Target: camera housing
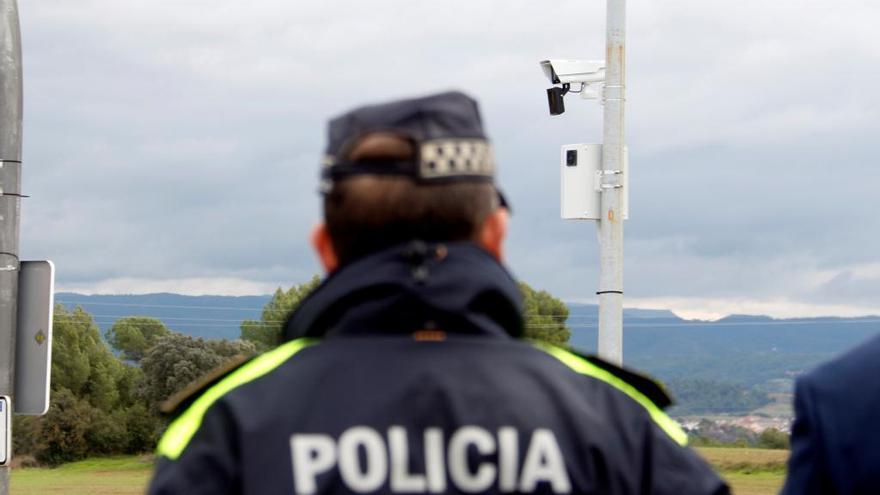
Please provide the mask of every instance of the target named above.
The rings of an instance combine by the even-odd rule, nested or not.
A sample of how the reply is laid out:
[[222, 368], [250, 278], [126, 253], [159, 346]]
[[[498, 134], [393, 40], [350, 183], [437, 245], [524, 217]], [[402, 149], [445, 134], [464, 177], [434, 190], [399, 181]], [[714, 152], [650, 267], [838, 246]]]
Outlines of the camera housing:
[[582, 99], [599, 99], [599, 92], [595, 88], [605, 82], [605, 62], [600, 60], [549, 59], [540, 62], [543, 72], [553, 85], [562, 85], [547, 89], [548, 104], [551, 115], [559, 115], [565, 112], [564, 97], [571, 89], [571, 84], [580, 84], [580, 90], [571, 92], [580, 94]]
[[552, 84], [577, 83], [582, 83], [587, 84], [600, 82], [604, 82], [605, 78], [605, 60], [553, 59], [549, 59], [540, 62], [543, 72]]

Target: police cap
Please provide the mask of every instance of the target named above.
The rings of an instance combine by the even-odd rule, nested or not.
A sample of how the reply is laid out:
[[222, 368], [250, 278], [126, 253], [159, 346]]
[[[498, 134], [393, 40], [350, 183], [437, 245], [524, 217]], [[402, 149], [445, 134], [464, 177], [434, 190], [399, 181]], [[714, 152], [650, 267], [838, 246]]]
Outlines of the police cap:
[[[360, 107], [331, 120], [328, 129], [328, 142], [322, 169], [322, 192], [328, 192], [336, 182], [352, 176], [365, 175], [392, 175], [408, 177], [420, 183], [430, 183], [459, 181], [494, 182], [495, 164], [491, 147], [484, 132], [477, 102], [461, 92], [447, 92], [428, 96]], [[385, 133], [399, 137], [411, 143], [415, 152], [411, 160], [372, 160], [352, 161], [348, 159], [349, 152], [365, 137], [376, 133]], [[500, 194], [502, 206], [507, 206], [506, 202]]]

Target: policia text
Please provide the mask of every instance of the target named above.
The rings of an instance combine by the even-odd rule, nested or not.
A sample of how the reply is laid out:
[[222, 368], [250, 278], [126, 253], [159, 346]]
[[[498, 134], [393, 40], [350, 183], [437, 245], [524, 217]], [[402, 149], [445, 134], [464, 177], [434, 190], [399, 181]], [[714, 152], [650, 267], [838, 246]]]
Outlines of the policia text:
[[319, 476], [337, 467], [342, 483], [355, 492], [372, 492], [384, 487], [392, 493], [443, 493], [447, 491], [447, 472], [454, 490], [467, 493], [483, 492], [494, 488], [501, 492], [532, 492], [542, 483], [547, 483], [554, 493], [570, 493], [571, 485], [559, 445], [553, 432], [548, 429], [536, 429], [531, 433], [523, 460], [519, 458], [520, 433], [514, 427], [501, 427], [494, 433], [477, 426], [461, 426], [446, 439], [441, 428], [427, 428], [422, 433], [421, 445], [425, 468], [420, 472], [411, 471], [409, 460], [421, 456], [409, 454], [409, 432], [402, 426], [389, 427], [386, 439], [375, 429], [365, 426], [355, 426], [344, 431], [337, 440], [327, 434], [293, 434], [290, 440], [295, 493], [311, 494], [319, 492]]

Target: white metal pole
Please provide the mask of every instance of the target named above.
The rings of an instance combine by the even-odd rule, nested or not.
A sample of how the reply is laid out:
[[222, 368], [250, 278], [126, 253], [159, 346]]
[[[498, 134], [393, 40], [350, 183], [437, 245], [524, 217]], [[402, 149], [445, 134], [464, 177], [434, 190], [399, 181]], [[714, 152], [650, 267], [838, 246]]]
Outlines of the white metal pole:
[[601, 217], [598, 224], [600, 249], [599, 313], [598, 354], [604, 359], [616, 364], [622, 364], [623, 358], [622, 318], [623, 300], [623, 179], [622, 175], [624, 155], [625, 133], [625, 0], [607, 0], [606, 49], [606, 76], [604, 92], [603, 150], [602, 154], [603, 186], [601, 197]]

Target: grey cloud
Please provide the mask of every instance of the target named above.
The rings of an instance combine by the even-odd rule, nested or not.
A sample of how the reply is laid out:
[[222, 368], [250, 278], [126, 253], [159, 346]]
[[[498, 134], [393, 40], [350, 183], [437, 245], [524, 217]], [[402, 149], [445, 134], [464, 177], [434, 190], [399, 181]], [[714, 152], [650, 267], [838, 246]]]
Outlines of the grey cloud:
[[[117, 277], [237, 277], [272, 283], [303, 280], [318, 270], [305, 242], [310, 226], [318, 218], [317, 169], [326, 118], [356, 104], [456, 87], [478, 96], [499, 159], [501, 184], [515, 205], [508, 260], [519, 277], [565, 297], [583, 299], [595, 292], [598, 257], [594, 224], [558, 220], [558, 148], [563, 143], [601, 141], [601, 106], [569, 97], [565, 116], [548, 117], [538, 60], [550, 57], [602, 58], [604, 7], [570, 0], [547, 5], [528, 1], [419, 3], [379, 2], [177, 2], [92, 0], [87, 2], [22, 2], [26, 96], [25, 188], [32, 196], [23, 205], [23, 253], [56, 260], [60, 281], [83, 283]], [[629, 3], [627, 124], [632, 161], [631, 219], [626, 223], [627, 293], [637, 297], [816, 297], [807, 274], [876, 261], [880, 240], [877, 202], [876, 136], [879, 130], [876, 65], [880, 58], [880, 32], [872, 25], [880, 10], [874, 3], [846, 0], [833, 6], [811, 2], [749, 0], [730, 5], [686, 0], [659, 3], [639, 0]], [[847, 283], [853, 294], [874, 289]]]

